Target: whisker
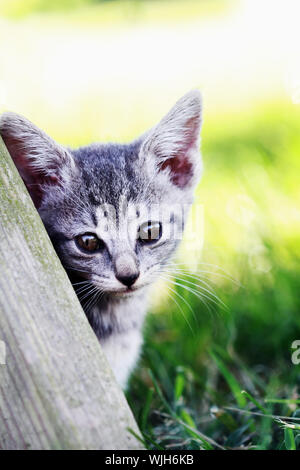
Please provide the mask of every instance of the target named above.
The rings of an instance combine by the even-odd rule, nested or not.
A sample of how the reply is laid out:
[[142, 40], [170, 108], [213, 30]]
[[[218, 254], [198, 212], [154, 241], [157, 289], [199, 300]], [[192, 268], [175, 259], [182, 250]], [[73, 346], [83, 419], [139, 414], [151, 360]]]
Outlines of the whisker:
[[[233, 278], [230, 274], [220, 267], [211, 263], [199, 262], [198, 264], [206, 266], [209, 266], [214, 267], [222, 271], [224, 273], [219, 273], [214, 271], [202, 270], [197, 270], [198, 273], [204, 273], [217, 276], [222, 277], [228, 280], [229, 280], [235, 284], [239, 287], [244, 287], [237, 279]], [[166, 266], [175, 267], [183, 271], [186, 271], [179, 266], [181, 266], [188, 267], [183, 263], [178, 263], [173, 262], [169, 263], [166, 263]], [[194, 273], [192, 273], [196, 275], [198, 274]]]
[[[180, 310], [184, 319], [185, 320], [193, 335], [195, 334], [193, 329], [191, 325], [183, 311], [182, 307], [180, 305], [177, 301], [176, 298], [171, 296], [172, 295], [168, 293], [171, 298], [176, 304]], [[167, 285], [166, 287], [176, 295], [177, 295], [183, 299], [188, 307], [192, 312], [192, 313], [194, 317], [194, 312], [192, 308], [184, 298], [180, 296], [181, 295], [169, 286]]]
[[88, 300], [84, 307], [86, 312], [90, 311], [96, 304], [98, 302], [100, 294], [102, 297], [102, 295], [104, 292], [104, 291], [97, 288], [93, 295], [92, 296], [90, 300]]
[[[193, 309], [186, 299], [182, 296], [175, 290], [171, 289], [170, 286], [167, 285], [166, 287], [172, 290], [175, 294], [181, 298], [181, 299], [187, 306], [191, 312], [193, 316], [195, 321], [197, 322], [197, 318]], [[169, 282], [173, 282], [173, 279], [167, 279], [161, 276], [161, 274], [159, 274], [159, 279]]]
[[81, 267], [77, 267], [64, 265], [64, 267], [66, 270], [70, 270], [75, 271], [79, 273], [81, 272], [91, 274], [91, 272], [87, 270], [82, 269]]
[[211, 309], [210, 307], [202, 297], [204, 297], [214, 303], [217, 304], [214, 300], [202, 293], [201, 295], [195, 290], [179, 282], [177, 282], [169, 277], [169, 279], [164, 279], [173, 283], [173, 284], [183, 288], [184, 289], [193, 294], [204, 304], [211, 314]]
[[90, 283], [92, 281], [88, 280], [87, 280], [80, 282], [72, 283], [73, 286], [76, 286], [82, 284]]
[[[192, 285], [196, 287], [202, 291], [204, 291], [209, 295], [207, 296], [211, 296], [218, 302], [214, 302], [218, 305], [219, 302], [226, 310], [228, 310], [228, 306], [214, 293], [208, 289], [198, 284], [185, 279], [185, 278], [174, 275], [170, 273], [165, 275], [170, 275], [176, 279], [177, 279], [180, 281], [186, 282], [187, 284]], [[203, 283], [209, 287], [211, 287], [209, 285], [200, 279]], [[210, 298], [211, 302], [212, 301], [214, 300]]]
[[95, 286], [91, 286], [91, 288], [86, 292], [84, 294], [81, 298], [80, 294], [78, 297], [81, 303], [85, 298], [86, 298], [97, 290], [97, 287]]
[[203, 280], [206, 279], [208, 278], [205, 276], [202, 276], [189, 273], [191, 272], [181, 270], [179, 269], [169, 268], [164, 271], [171, 273], [171, 274], [176, 273], [177, 276], [177, 273], [181, 274], [181, 275], [189, 277], [200, 282], [210, 289], [213, 289], [209, 281], [205, 280], [207, 281]]
[[104, 291], [99, 291], [98, 295], [97, 295], [94, 303], [90, 308], [90, 309], [92, 308], [100, 301], [104, 294]]
[[75, 289], [76, 294], [78, 295], [88, 290], [93, 284], [91, 283], [88, 284], [90, 285], [85, 285], [77, 289]]

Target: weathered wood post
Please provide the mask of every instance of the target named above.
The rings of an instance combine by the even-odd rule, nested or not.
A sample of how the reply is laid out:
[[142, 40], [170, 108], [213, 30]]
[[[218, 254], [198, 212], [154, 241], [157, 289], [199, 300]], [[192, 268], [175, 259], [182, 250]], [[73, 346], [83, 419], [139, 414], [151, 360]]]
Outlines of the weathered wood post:
[[0, 137], [0, 355], [0, 445], [1, 449], [139, 449], [141, 445], [128, 429], [140, 433], [123, 394], [116, 383], [95, 336], [88, 323], [66, 274], [63, 269], [24, 185]]

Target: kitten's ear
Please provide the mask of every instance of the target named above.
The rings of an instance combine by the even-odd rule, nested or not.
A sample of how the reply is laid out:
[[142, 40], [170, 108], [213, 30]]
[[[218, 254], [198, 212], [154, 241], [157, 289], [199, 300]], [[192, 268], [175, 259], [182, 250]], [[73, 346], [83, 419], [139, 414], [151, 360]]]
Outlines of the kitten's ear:
[[58, 185], [65, 181], [74, 171], [76, 166], [73, 158], [68, 151], [59, 145], [46, 134], [25, 118], [17, 114], [8, 112], [3, 114], [0, 118], [0, 133], [15, 164], [37, 208], [41, 205], [44, 192], [51, 185]]
[[202, 104], [201, 95], [198, 90], [192, 90], [181, 98], [161, 121], [148, 134], [142, 146], [141, 150], [145, 156], [150, 153], [156, 160], [157, 165], [160, 171], [168, 171], [172, 183], [182, 189], [191, 186], [197, 181], [200, 176], [201, 166], [201, 161], [199, 152]]

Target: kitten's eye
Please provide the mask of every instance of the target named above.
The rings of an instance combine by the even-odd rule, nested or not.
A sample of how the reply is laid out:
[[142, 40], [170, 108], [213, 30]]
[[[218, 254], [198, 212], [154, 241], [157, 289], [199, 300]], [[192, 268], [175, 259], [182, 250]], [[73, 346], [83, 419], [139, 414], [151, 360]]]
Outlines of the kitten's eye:
[[148, 221], [141, 225], [139, 229], [139, 240], [143, 243], [153, 243], [157, 241], [161, 238], [162, 234], [162, 225], [160, 222], [156, 222]]
[[87, 233], [76, 237], [76, 241], [80, 248], [81, 248], [86, 251], [92, 252], [97, 251], [103, 248], [104, 247], [104, 243], [102, 240], [98, 239], [96, 235]]

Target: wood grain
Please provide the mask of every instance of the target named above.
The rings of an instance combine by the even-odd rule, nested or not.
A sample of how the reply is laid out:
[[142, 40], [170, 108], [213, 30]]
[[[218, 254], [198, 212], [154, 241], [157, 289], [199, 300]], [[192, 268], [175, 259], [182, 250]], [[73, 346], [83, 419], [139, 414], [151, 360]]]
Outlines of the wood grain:
[[0, 365], [0, 449], [140, 449], [141, 445], [128, 429], [140, 433], [123, 394], [116, 382], [99, 344], [84, 314], [67, 276], [54, 250], [38, 214], [16, 169], [0, 137], [0, 340], [6, 343], [6, 365]]

